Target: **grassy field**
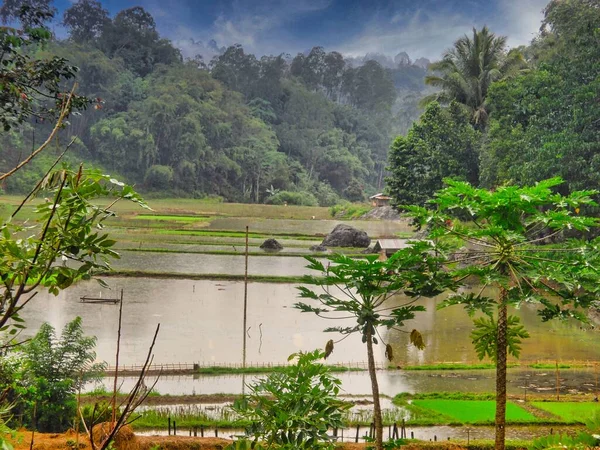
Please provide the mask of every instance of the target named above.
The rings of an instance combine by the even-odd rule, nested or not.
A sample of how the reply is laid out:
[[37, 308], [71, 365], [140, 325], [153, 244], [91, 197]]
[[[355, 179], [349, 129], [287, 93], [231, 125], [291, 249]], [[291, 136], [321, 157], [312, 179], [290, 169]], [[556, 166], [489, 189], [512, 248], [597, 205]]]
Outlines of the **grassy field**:
[[[413, 400], [413, 404], [418, 407], [431, 410], [437, 413], [448, 416], [458, 422], [468, 424], [493, 422], [495, 415], [495, 401], [491, 400], [458, 400], [433, 399], [429, 400]], [[516, 423], [535, 422], [538, 420], [535, 416], [511, 402], [507, 402], [506, 417], [508, 422]]]
[[[194, 214], [239, 217], [252, 217], [286, 219], [312, 219], [313, 215], [317, 219], [331, 219], [329, 208], [323, 207], [288, 206], [253, 204], [227, 203], [219, 202], [209, 199], [163, 198], [161, 199], [146, 199], [149, 207], [161, 214], [172, 215], [190, 215]], [[131, 202], [120, 201], [112, 207], [118, 214], [153, 214]], [[5, 195], [0, 198], [0, 203], [6, 204], [10, 206], [17, 206], [24, 197], [16, 195]], [[108, 199], [97, 203], [107, 206], [112, 200]]]
[[584, 423], [596, 414], [600, 414], [600, 404], [595, 402], [533, 402], [532, 405], [539, 409], [550, 413], [558, 417], [563, 421], [569, 423]]

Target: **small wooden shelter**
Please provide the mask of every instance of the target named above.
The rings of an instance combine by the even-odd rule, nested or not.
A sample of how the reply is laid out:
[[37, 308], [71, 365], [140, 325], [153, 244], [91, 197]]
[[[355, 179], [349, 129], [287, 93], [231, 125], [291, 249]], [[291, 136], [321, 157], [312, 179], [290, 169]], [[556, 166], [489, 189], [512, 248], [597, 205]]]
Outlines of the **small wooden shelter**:
[[370, 197], [369, 198], [373, 207], [379, 207], [386, 206], [390, 205], [391, 197], [387, 196], [382, 193], [378, 193]]
[[407, 247], [407, 239], [378, 239], [374, 247], [374, 251], [381, 254], [381, 255], [390, 256], [399, 250], [403, 248]]

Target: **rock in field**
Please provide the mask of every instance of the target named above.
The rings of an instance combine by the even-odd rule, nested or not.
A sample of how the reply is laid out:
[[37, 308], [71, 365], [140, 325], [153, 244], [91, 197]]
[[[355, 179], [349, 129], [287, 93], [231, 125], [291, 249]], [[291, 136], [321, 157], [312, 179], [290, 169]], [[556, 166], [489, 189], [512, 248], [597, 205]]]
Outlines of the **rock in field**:
[[327, 248], [323, 245], [314, 245], [310, 247], [309, 250], [315, 252], [326, 252], [327, 250]]
[[279, 251], [283, 249], [283, 246], [276, 240], [272, 238], [271, 238], [264, 241], [260, 248], [266, 251]]
[[345, 224], [338, 224], [330, 234], [326, 236], [321, 245], [328, 247], [363, 247], [365, 248], [369, 246], [371, 241], [366, 232], [357, 229]]

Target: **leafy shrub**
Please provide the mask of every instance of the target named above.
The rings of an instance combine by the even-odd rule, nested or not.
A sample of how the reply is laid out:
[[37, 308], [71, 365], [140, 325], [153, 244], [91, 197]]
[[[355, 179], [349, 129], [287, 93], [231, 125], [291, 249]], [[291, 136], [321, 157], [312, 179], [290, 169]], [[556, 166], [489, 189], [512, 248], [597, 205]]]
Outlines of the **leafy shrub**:
[[154, 189], [166, 189], [170, 187], [173, 181], [174, 173], [172, 168], [168, 166], [162, 165], [154, 165], [149, 167], [145, 175], [144, 181], [147, 186]]
[[346, 201], [335, 205], [331, 206], [329, 210], [331, 217], [346, 219], [355, 219], [360, 217], [370, 211], [373, 208], [369, 205], [360, 203], [356, 204], [352, 203]]
[[365, 198], [364, 189], [357, 179], [352, 179], [348, 185], [343, 192], [344, 197], [350, 201], [355, 202], [362, 202]]
[[297, 192], [285, 191], [281, 191], [267, 199], [265, 203], [276, 205], [282, 205], [286, 204], [290, 205], [309, 206], [317, 206], [318, 204], [317, 198], [311, 193], [304, 191]]
[[315, 192], [314, 194], [317, 199], [320, 206], [329, 207], [335, 205], [339, 202], [340, 199], [338, 195], [331, 187], [328, 183], [318, 182], [315, 187]]
[[351, 405], [336, 398], [340, 389], [340, 380], [332, 376], [328, 367], [315, 361], [323, 358], [325, 354], [319, 350], [308, 353], [299, 353], [291, 355], [288, 360], [297, 359], [296, 364], [285, 368], [282, 372], [271, 373], [267, 378], [257, 381], [249, 386], [250, 393], [234, 403], [233, 410], [242, 417], [252, 422], [246, 431], [248, 437], [254, 437], [254, 442], [263, 441], [269, 448], [274, 444], [283, 449], [297, 449], [334, 448], [326, 429], [343, 426], [343, 414]]

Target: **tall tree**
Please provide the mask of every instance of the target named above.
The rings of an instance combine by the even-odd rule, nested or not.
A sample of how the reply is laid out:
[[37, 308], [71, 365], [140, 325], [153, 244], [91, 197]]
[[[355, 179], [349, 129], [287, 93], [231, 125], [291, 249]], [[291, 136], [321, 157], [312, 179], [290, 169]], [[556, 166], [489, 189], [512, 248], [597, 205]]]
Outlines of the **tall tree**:
[[576, 191], [565, 197], [556, 193], [556, 188], [563, 182], [558, 177], [528, 187], [504, 186], [494, 191], [474, 188], [467, 183], [448, 180], [448, 187], [438, 192], [426, 207], [409, 207], [410, 214], [419, 225], [429, 227], [429, 239], [453, 242], [455, 248], [444, 272], [457, 280], [476, 280], [477, 290], [465, 286], [438, 306], [461, 305], [472, 315], [476, 312], [483, 312], [483, 317], [474, 320], [475, 329], [471, 337], [480, 357], [489, 356], [496, 362], [496, 429], [495, 448], [502, 450], [505, 444], [507, 355], [519, 356], [520, 340], [528, 336], [517, 317], [508, 315], [509, 307], [517, 307], [523, 303], [539, 304], [538, 313], [542, 320], [573, 317], [586, 320], [581, 310], [598, 300], [598, 243], [575, 241], [549, 245], [544, 243], [563, 237], [567, 229], [585, 232], [600, 225], [599, 219], [581, 215], [581, 209], [597, 206], [590, 196], [598, 193], [594, 191]]
[[450, 177], [478, 184], [478, 174], [479, 152], [481, 134], [469, 124], [469, 115], [454, 101], [445, 109], [435, 102], [428, 105], [419, 122], [414, 124], [406, 137], [400, 136], [393, 142], [389, 157], [389, 168], [390, 174], [386, 179], [389, 192], [396, 206], [417, 204], [421, 205], [434, 196], [434, 192], [442, 188], [444, 179]]
[[110, 22], [108, 11], [102, 7], [102, 4], [96, 0], [81, 0], [66, 9], [63, 15], [63, 23], [67, 28], [71, 39], [77, 42], [88, 42], [99, 38], [104, 30], [105, 26]]
[[176, 64], [182, 60], [179, 50], [175, 49], [169, 41], [161, 38], [156, 29], [155, 21], [151, 14], [141, 7], [137, 6], [119, 12], [111, 23], [107, 23], [102, 34], [102, 38], [98, 45], [111, 57], [120, 57], [124, 62], [126, 67], [139, 76], [144, 76], [150, 73], [157, 64]]
[[487, 188], [507, 182], [528, 184], [559, 174], [567, 183], [561, 187], [564, 191], [581, 189], [600, 188], [600, 120], [600, 103], [597, 96], [600, 91], [600, 49], [598, 42], [598, 30], [600, 26], [600, 9], [595, 2], [584, 0], [553, 1], [547, 7], [542, 35], [534, 42], [535, 59], [539, 66], [520, 76], [494, 84], [489, 91], [489, 105], [492, 111], [488, 136], [482, 152], [482, 181]]
[[[321, 273], [319, 277], [307, 276], [302, 281], [306, 284], [319, 286], [321, 290], [317, 292], [305, 286], [298, 287], [301, 298], [311, 300], [316, 306], [300, 302], [294, 306], [302, 311], [313, 313], [322, 318], [337, 320], [356, 320], [354, 325], [347, 327], [329, 327], [323, 331], [343, 334], [342, 340], [355, 333], [360, 334], [362, 341], [367, 347], [368, 368], [371, 381], [374, 406], [375, 439], [377, 450], [383, 450], [383, 427], [374, 352], [374, 346], [383, 340], [378, 330], [383, 327], [407, 332], [402, 329], [407, 320], [414, 319], [415, 313], [426, 310], [423, 306], [415, 304], [420, 296], [430, 297], [442, 292], [452, 281], [443, 274], [436, 275], [440, 261], [432, 243], [421, 241], [399, 251], [385, 261], [379, 261], [377, 256], [368, 256], [364, 259], [353, 259], [343, 255], [337, 255], [330, 258], [331, 264], [326, 265], [310, 256], [306, 258], [310, 263], [307, 267]], [[418, 348], [424, 348], [423, 338], [417, 330], [411, 330], [410, 341]], [[404, 302], [390, 306], [386, 301], [395, 295], [404, 295]], [[393, 360], [393, 351], [391, 346], [387, 343], [385, 353], [389, 360]], [[334, 343], [332, 339], [326, 345], [326, 357], [333, 351]]]
[[0, 6], [0, 18], [5, 24], [13, 20], [19, 21], [24, 28], [34, 27], [51, 20], [56, 12], [56, 8], [52, 4], [53, 0], [4, 0], [2, 6]]
[[[55, 56], [40, 58], [36, 52], [51, 39], [51, 32], [43, 23], [52, 18], [52, 13], [31, 9], [27, 7], [19, 12], [24, 28], [0, 27], [0, 46], [2, 50], [0, 57], [0, 124], [6, 132], [33, 116], [40, 120], [57, 117], [68, 93], [64, 91], [63, 81], [74, 79], [77, 68], [67, 63], [66, 59]], [[85, 107], [88, 103], [87, 99], [75, 96], [70, 96], [71, 107]]]
[[472, 112], [472, 120], [476, 125], [485, 126], [488, 120], [488, 110], [486, 102], [488, 89], [493, 82], [504, 78], [518, 70], [524, 63], [524, 59], [519, 51], [506, 52], [506, 36], [497, 36], [484, 26], [480, 31], [473, 28], [473, 34], [472, 38], [466, 35], [455, 42], [453, 48], [445, 52], [441, 61], [432, 64], [428, 67], [434, 74], [427, 76], [424, 81], [430, 85], [441, 88], [441, 92], [429, 96], [424, 99], [425, 104], [434, 100], [445, 103], [454, 100], [466, 106]]

